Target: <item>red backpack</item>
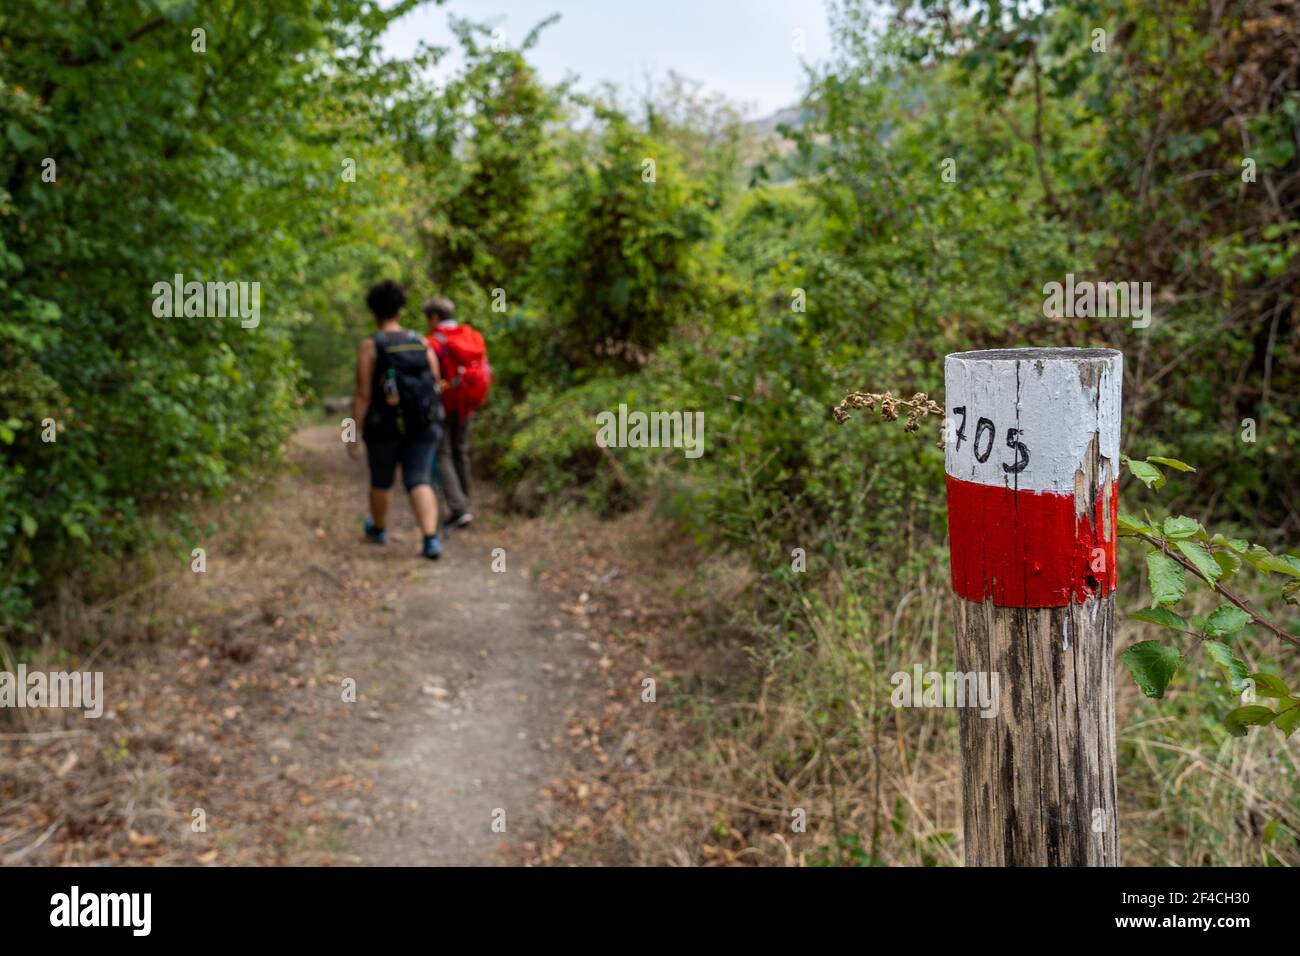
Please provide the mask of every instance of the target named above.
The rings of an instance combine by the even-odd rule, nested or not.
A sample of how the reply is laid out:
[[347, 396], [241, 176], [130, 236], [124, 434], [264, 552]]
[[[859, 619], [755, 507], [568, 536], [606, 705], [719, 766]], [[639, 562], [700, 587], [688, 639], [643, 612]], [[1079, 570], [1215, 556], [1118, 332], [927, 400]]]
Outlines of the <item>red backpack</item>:
[[437, 328], [430, 338], [443, 364], [442, 374], [447, 383], [442, 392], [443, 405], [449, 415], [455, 414], [461, 422], [486, 401], [492, 377], [483, 336], [465, 323], [461, 323], [453, 328]]

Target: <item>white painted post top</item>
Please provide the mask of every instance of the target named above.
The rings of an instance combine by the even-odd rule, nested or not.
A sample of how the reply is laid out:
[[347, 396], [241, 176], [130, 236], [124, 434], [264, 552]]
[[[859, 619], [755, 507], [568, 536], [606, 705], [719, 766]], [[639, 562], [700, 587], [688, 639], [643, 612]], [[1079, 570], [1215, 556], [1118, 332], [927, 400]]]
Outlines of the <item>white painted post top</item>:
[[1112, 466], [1098, 469], [1097, 481], [1114, 480], [1119, 474], [1120, 413], [1123, 353], [1109, 349], [1027, 348], [953, 353], [945, 357], [946, 396], [945, 465], [948, 476], [977, 484], [1073, 496], [1076, 475], [1094, 438], [1098, 441], [1098, 454]]

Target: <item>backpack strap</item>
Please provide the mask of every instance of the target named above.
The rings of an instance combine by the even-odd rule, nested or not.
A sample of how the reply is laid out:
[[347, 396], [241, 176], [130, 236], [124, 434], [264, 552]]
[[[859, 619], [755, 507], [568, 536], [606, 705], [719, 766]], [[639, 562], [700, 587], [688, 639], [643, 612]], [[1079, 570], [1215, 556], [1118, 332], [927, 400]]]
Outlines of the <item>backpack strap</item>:
[[381, 356], [385, 364], [387, 364], [386, 354], [387, 352], [387, 346], [385, 342], [385, 333], [376, 331], [369, 337], [374, 343], [376, 352], [375, 357], [375, 366], [374, 366], [376, 374], [380, 369]]
[[384, 339], [389, 333], [376, 332], [373, 337], [376, 341], [377, 348], [388, 354], [403, 352], [426, 351], [428, 346], [425, 340], [417, 333], [411, 330], [402, 330], [403, 338], [391, 343]]

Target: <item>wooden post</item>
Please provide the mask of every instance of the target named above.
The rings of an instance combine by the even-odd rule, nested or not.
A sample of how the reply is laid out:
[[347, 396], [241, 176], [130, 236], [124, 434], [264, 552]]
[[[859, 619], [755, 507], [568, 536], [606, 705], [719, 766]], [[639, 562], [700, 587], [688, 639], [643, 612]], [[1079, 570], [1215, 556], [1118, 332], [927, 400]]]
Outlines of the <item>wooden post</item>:
[[964, 707], [959, 717], [966, 865], [1119, 866], [1116, 804], [1113, 648], [1122, 353], [1103, 349], [1028, 348], [957, 353], [946, 357], [945, 451], [952, 579], [955, 593], [958, 670], [997, 676], [996, 715]]

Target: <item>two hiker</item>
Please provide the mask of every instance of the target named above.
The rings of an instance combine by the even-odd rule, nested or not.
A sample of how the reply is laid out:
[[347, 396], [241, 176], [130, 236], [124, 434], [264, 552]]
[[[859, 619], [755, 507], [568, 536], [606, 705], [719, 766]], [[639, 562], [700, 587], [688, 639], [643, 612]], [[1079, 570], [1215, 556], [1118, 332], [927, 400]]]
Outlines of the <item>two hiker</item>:
[[[469, 426], [472, 414], [485, 399], [491, 376], [482, 337], [476, 331], [452, 318], [453, 306], [448, 299], [434, 299], [424, 306], [430, 326], [428, 339], [400, 325], [399, 315], [406, 302], [405, 290], [391, 279], [372, 286], [366, 300], [379, 329], [358, 346], [356, 387], [353, 399], [353, 421], [361, 422], [370, 476], [370, 512], [362, 526], [367, 539], [376, 544], [386, 544], [390, 492], [398, 464], [423, 536], [422, 556], [432, 559], [441, 557], [438, 506], [430, 480], [438, 473], [448, 502], [450, 526], [462, 527], [472, 520], [469, 509]], [[354, 441], [347, 448], [353, 458], [359, 457], [360, 448]]]

